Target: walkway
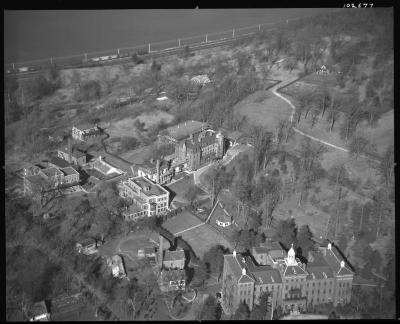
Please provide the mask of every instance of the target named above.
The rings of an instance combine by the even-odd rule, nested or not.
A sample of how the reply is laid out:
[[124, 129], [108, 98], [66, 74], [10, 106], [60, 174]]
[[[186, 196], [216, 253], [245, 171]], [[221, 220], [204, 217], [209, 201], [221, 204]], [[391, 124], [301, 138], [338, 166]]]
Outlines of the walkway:
[[[272, 87], [270, 90], [271, 90], [273, 94], [277, 96], [289, 104], [292, 109], [292, 113], [289, 119], [289, 120], [292, 124], [296, 108], [291, 101], [283, 96], [279, 93], [278, 92], [279, 90], [295, 80], [296, 79], [289, 79]], [[293, 126], [293, 130], [297, 133], [327, 146], [343, 151], [347, 153], [351, 152], [346, 148], [338, 146], [317, 138], [303, 132]], [[375, 162], [379, 163], [380, 161], [376, 159], [363, 155], [359, 156]]]

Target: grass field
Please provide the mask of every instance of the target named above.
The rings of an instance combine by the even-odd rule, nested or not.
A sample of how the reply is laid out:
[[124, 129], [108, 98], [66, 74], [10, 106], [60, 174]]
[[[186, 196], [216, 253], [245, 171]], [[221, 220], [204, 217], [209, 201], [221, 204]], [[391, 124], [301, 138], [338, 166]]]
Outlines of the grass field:
[[162, 226], [172, 233], [177, 233], [186, 229], [188, 229], [199, 224], [200, 226], [177, 235], [182, 237], [192, 248], [194, 252], [197, 256], [201, 258], [204, 254], [207, 251], [213, 246], [220, 244], [228, 248], [232, 249], [231, 244], [221, 235], [215, 232], [208, 224], [200, 225], [202, 222], [196, 217], [190, 213], [184, 212], [166, 221]]
[[[173, 201], [176, 202], [184, 203], [188, 203], [188, 201], [185, 197], [185, 195], [188, 191], [190, 187], [194, 186], [194, 179], [193, 174], [189, 174], [185, 176], [185, 177], [178, 181], [172, 184], [167, 186], [176, 196], [173, 197]], [[196, 199], [198, 199], [206, 194], [204, 191], [197, 187], [197, 195]]]
[[145, 124], [145, 128], [147, 128], [160, 122], [163, 121], [166, 123], [169, 123], [173, 121], [174, 117], [173, 115], [166, 113], [168, 112], [160, 111], [157, 110], [151, 113], [144, 113], [137, 117], [137, 119], [141, 122]]
[[[235, 113], [236, 112], [247, 117], [250, 123], [252, 123], [263, 126], [269, 131], [274, 132], [280, 121], [289, 119], [292, 112], [291, 107], [286, 102], [272, 94], [272, 92], [266, 91], [257, 91], [257, 92], [249, 96], [234, 106]], [[260, 97], [262, 97], [263, 101], [260, 101]]]
[[137, 149], [126, 152], [121, 154], [120, 156], [124, 159], [135, 164], [140, 164], [144, 162], [151, 154], [155, 149], [155, 145], [147, 145], [149, 146], [144, 146]]
[[192, 214], [188, 212], [184, 211], [176, 216], [167, 220], [167, 221], [163, 223], [163, 227], [173, 234], [180, 232], [184, 230], [200, 224], [202, 223], [197, 217]]

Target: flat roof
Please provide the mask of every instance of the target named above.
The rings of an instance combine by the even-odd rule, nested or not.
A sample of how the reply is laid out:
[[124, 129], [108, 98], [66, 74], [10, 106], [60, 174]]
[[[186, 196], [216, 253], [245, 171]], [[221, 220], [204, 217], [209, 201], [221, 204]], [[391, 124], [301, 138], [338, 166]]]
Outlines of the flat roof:
[[186, 138], [190, 136], [190, 134], [198, 132], [202, 130], [203, 129], [209, 128], [209, 125], [205, 123], [191, 120], [192, 121], [189, 121], [183, 122], [179, 124], [168, 128], [160, 133], [160, 135], [166, 135], [171, 137], [178, 141]]
[[160, 186], [160, 185], [152, 183], [151, 181], [144, 177], [138, 177], [134, 178], [130, 178], [130, 180], [141, 187], [143, 193], [148, 196], [155, 195], [157, 196], [162, 195], [167, 193], [169, 192]]

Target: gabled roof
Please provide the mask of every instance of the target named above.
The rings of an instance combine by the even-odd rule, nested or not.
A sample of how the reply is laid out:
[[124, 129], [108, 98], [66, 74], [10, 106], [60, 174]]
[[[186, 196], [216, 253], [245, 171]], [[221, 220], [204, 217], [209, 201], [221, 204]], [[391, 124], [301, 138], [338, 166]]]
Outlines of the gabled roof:
[[163, 269], [161, 272], [160, 277], [162, 281], [162, 282], [167, 283], [170, 281], [185, 280], [185, 270], [183, 269]]
[[269, 248], [263, 247], [253, 247], [253, 253], [258, 254], [267, 254], [269, 252], [268, 249]]
[[318, 266], [308, 265], [307, 267], [307, 271], [309, 274], [309, 276], [307, 276], [307, 279], [320, 279], [318, 280], [332, 278], [334, 277], [332, 271], [329, 267], [330, 266]]
[[237, 254], [235, 258], [232, 253], [228, 255], [224, 255], [224, 261], [228, 263], [230, 268], [233, 273], [233, 274], [237, 281], [238, 280], [241, 278], [242, 274], [242, 267], [237, 259], [238, 258], [242, 257], [241, 256], [240, 254]]
[[[337, 249], [336, 248], [336, 247], [332, 247], [331, 249], [326, 248], [326, 255], [323, 255], [324, 260], [326, 261], [332, 270], [334, 275], [352, 275], [353, 273], [346, 264], [346, 262], [340, 257], [338, 252], [333, 250]], [[345, 265], [342, 269], [341, 265], [341, 261], [345, 262]]]
[[299, 266], [298, 265], [296, 266], [286, 266], [286, 267], [283, 272], [283, 275], [286, 276], [292, 276], [303, 275], [307, 275], [307, 272]]
[[270, 267], [257, 271], [251, 272], [256, 281], [256, 284], [271, 284], [282, 283], [282, 280], [279, 271]]
[[63, 173], [61, 171], [54, 167], [49, 167], [51, 168], [42, 169], [41, 171], [48, 177], [53, 177], [57, 175], [63, 175]]
[[49, 163], [50, 163], [60, 168], [64, 168], [70, 166], [70, 164], [65, 160], [57, 156], [51, 158]]
[[245, 274], [242, 274], [238, 281], [240, 283], [250, 283], [256, 281], [248, 275], [247, 274], [243, 275]]
[[80, 174], [73, 168], [74, 167], [69, 166], [61, 169], [60, 169], [66, 176], [75, 174], [76, 175]]

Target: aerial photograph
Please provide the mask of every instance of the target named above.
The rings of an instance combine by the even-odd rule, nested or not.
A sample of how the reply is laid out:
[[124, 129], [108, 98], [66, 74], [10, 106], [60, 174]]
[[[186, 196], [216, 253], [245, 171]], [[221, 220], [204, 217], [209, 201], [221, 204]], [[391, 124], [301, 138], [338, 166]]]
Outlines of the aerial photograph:
[[394, 119], [394, 6], [378, 7], [371, 3], [345, 3], [336, 8], [117, 9], [46, 9], [4, 9], [4, 112], [5, 304], [4, 321], [143, 321], [396, 319], [395, 180]]

